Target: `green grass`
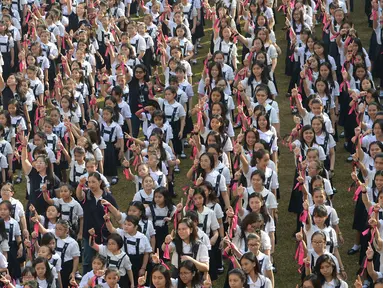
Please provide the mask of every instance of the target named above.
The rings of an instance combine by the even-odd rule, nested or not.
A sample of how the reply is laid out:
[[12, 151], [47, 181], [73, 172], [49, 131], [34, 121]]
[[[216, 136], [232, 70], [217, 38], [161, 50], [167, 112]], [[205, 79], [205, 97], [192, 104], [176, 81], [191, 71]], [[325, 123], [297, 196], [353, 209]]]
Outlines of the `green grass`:
[[[281, 151], [279, 169], [279, 177], [281, 196], [279, 203], [279, 222], [277, 226], [277, 234], [278, 242], [275, 250], [274, 257], [278, 272], [275, 276], [276, 287], [294, 287], [299, 282], [298, 267], [294, 259], [296, 244], [292, 238], [292, 234], [295, 228], [295, 215], [287, 212], [295, 169], [293, 156], [288, 149], [280, 145]], [[352, 225], [354, 205], [351, 194], [346, 191], [351, 181], [350, 177], [351, 167], [345, 160], [347, 156], [343, 148], [343, 141], [338, 142], [334, 183], [338, 191], [333, 202], [340, 219], [340, 227], [345, 239], [345, 244], [340, 247], [340, 252], [349, 277], [348, 284], [354, 283], [356, 276], [358, 256], [347, 256], [347, 250], [353, 245], [354, 233], [351, 229]], [[284, 97], [290, 79], [284, 75], [284, 55], [282, 53], [276, 71], [276, 79], [278, 79], [279, 96], [277, 100], [280, 108], [281, 130], [281, 135], [288, 134], [293, 126], [288, 99]], [[124, 175], [120, 172], [120, 182], [111, 189], [121, 211], [125, 211], [135, 192], [135, 185], [125, 180]], [[355, 1], [355, 11], [351, 16], [363, 44], [367, 46], [371, 33], [371, 29], [367, 27], [366, 18], [364, 14], [364, 1]], [[197, 85], [203, 69], [203, 61], [208, 52], [210, 37], [212, 32], [206, 24], [205, 36], [202, 40], [203, 47], [198, 54], [198, 64], [193, 67], [194, 76], [193, 78], [195, 95], [197, 95]], [[178, 195], [175, 204], [183, 195], [182, 187], [192, 183], [184, 178], [188, 169], [192, 164], [191, 160], [186, 159], [181, 162], [181, 173], [175, 175], [175, 190]], [[285, 33], [281, 29], [284, 24], [284, 16], [277, 12], [277, 21], [276, 30], [277, 42], [284, 53], [286, 48]], [[22, 185], [16, 186], [17, 192], [16, 196], [21, 198], [24, 194], [25, 180]], [[221, 276], [213, 287], [222, 287], [225, 276]], [[321, 37], [321, 30], [317, 29], [317, 35]], [[187, 149], [187, 156], [192, 151]]]

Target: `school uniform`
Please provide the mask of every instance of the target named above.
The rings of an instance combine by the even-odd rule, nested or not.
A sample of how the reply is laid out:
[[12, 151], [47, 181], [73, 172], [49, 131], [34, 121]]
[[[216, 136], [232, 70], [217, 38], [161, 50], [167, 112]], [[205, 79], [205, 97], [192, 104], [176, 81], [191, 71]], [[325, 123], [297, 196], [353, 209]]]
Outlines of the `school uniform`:
[[38, 287], [41, 288], [56, 288], [56, 284], [54, 280], [55, 279], [53, 279], [49, 281], [46, 279], [41, 280], [37, 276], [36, 279], [38, 283]]
[[[247, 232], [244, 233], [245, 237], [243, 239], [241, 229], [238, 225], [234, 236], [234, 237], [232, 241], [236, 246], [243, 254], [249, 251], [247, 244], [247, 237], [249, 233]], [[264, 251], [272, 249], [271, 248], [271, 243], [269, 235], [265, 231], [261, 230], [260, 229], [261, 236], [260, 234], [261, 240], [261, 244], [260, 251]]]
[[98, 277], [95, 275], [93, 270], [83, 275], [82, 274], [82, 278], [79, 284], [79, 286], [80, 288], [89, 287], [88, 284], [89, 280], [93, 279], [95, 285], [101, 285], [105, 283], [104, 276]]
[[57, 237], [54, 230], [49, 232], [55, 233], [56, 241], [56, 247], [55, 251], [61, 259], [62, 264], [61, 275], [62, 283], [63, 287], [67, 287], [69, 284], [69, 276], [72, 272], [73, 268], [73, 257], [80, 257], [80, 251], [79, 246], [76, 240], [69, 236], [63, 239]]
[[[156, 232], [154, 228], [153, 222], [150, 220], [144, 220], [140, 219], [139, 224], [139, 225], [141, 228], [141, 233], [145, 235], [149, 241], [150, 243], [151, 237], [156, 235]], [[119, 222], [120, 226], [121, 225], [124, 223], [127, 216], [127, 214], [125, 213], [121, 213], [121, 219]]]
[[165, 116], [167, 120], [171, 126], [173, 131], [173, 140], [172, 138], [173, 145], [175, 152], [176, 155], [180, 155], [182, 151], [182, 145], [181, 140], [180, 140], [178, 135], [181, 130], [181, 122], [180, 118], [185, 117], [186, 117], [186, 113], [184, 108], [181, 104], [176, 101], [174, 103], [170, 104], [165, 100], [164, 100], [162, 108], [165, 114]]
[[326, 160], [324, 162], [324, 166], [326, 170], [330, 170], [330, 149], [334, 148], [336, 147], [336, 143], [333, 137], [330, 133], [324, 132], [320, 135], [315, 135], [316, 142], [322, 147], [324, 152], [326, 156]]
[[[275, 190], [279, 188], [279, 184], [278, 177], [277, 173], [270, 168], [268, 167], [267, 166], [265, 172], [264, 170], [265, 178], [264, 187], [268, 190], [273, 191], [271, 190]], [[255, 165], [255, 167], [249, 167], [248, 173], [244, 174], [245, 178], [246, 176], [247, 183], [251, 183], [251, 175], [255, 170], [259, 170], [258, 169]]]
[[277, 137], [276, 135], [271, 129], [265, 132], [264, 132], [259, 129], [256, 131], [258, 131], [260, 139], [264, 140], [266, 143], [266, 147], [264, 147], [272, 153], [278, 151]]
[[[11, 217], [15, 219], [18, 223], [20, 222], [20, 218], [25, 217], [25, 213], [23, 204], [17, 199], [16, 199], [12, 197], [8, 200], [11, 202], [12, 206]], [[1, 199], [0, 197], [0, 204], [3, 200], [2, 197]], [[1, 247], [0, 248], [0, 253], [1, 251]], [[1, 242], [0, 245], [1, 246]]]
[[257, 279], [254, 283], [253, 280], [249, 277], [251, 276], [247, 276], [247, 284], [250, 286], [248, 287], [257, 288], [272, 288], [272, 284], [270, 279], [260, 274], [259, 273]]
[[181, 262], [181, 256], [187, 255], [193, 258], [197, 261], [205, 263], [209, 263], [209, 256], [207, 247], [203, 243], [198, 240], [196, 241], [198, 242], [186, 244], [183, 240], [182, 243], [182, 255], [178, 255], [176, 249], [174, 241], [170, 243], [169, 246], [170, 253], [172, 253], [171, 260], [171, 264], [177, 269], [176, 274], [178, 274], [178, 269]]
[[17, 254], [19, 246], [18, 246], [16, 241], [16, 237], [20, 236], [21, 238], [21, 232], [20, 227], [16, 220], [12, 218], [9, 218], [9, 220], [4, 220], [5, 228], [6, 232], [8, 236], [8, 246], [9, 244], [8, 260], [9, 266], [8, 264], [9, 273], [16, 279], [20, 277], [21, 276], [20, 263], [19, 263]]
[[[262, 191], [260, 192], [262, 195], [263, 200], [265, 203], [266, 208], [269, 210], [269, 214], [270, 213], [272, 209], [277, 209], [278, 205], [277, 199], [276, 198], [274, 194], [269, 190], [264, 187]], [[248, 204], [248, 197], [255, 192], [252, 186], [250, 186], [246, 188], [246, 192], [248, 193], [244, 193], [243, 202], [243, 207], [246, 208]]]
[[83, 218], [84, 214], [83, 209], [80, 204], [76, 200], [72, 198], [70, 202], [65, 202], [60, 198], [52, 198], [53, 202], [54, 200], [54, 205], [60, 208], [61, 213], [61, 219], [69, 221], [70, 224], [73, 231], [75, 235], [77, 235], [79, 226], [78, 224], [80, 218]]
[[57, 279], [58, 278], [58, 274], [62, 269], [62, 263], [61, 256], [56, 253], [54, 253], [50, 259], [48, 261], [52, 268], [53, 266], [57, 274], [55, 278]]
[[128, 256], [132, 264], [132, 269], [135, 285], [137, 285], [137, 281], [139, 276], [139, 271], [143, 265], [143, 260], [145, 253], [152, 253], [152, 248], [147, 237], [143, 233], [139, 232], [132, 236], [122, 230], [122, 229], [118, 228], [117, 233], [123, 238], [124, 242], [123, 249]]
[[103, 121], [101, 123], [101, 136], [104, 140], [106, 144], [106, 148], [104, 154], [104, 168], [105, 176], [117, 176], [117, 166], [118, 152], [114, 145], [118, 139], [122, 139], [123, 137], [122, 129], [120, 125], [113, 121], [111, 124], [108, 124]]
[[273, 95], [277, 96], [277, 92], [275, 86], [273, 82], [269, 80], [267, 83], [258, 82], [254, 79], [250, 79], [253, 77], [249, 78], [246, 78], [240, 82], [245, 90], [246, 95], [252, 100], [255, 102], [256, 102], [256, 89], [258, 85], [262, 84], [266, 84], [270, 90], [270, 93]]
[[322, 231], [326, 236], [326, 250], [333, 254], [338, 245], [337, 235], [335, 231], [332, 227], [326, 227], [323, 229], [319, 229], [316, 225], [312, 224], [310, 230], [306, 230], [306, 225], [307, 224], [303, 223], [304, 228], [303, 229], [306, 235], [307, 243], [307, 249], [312, 249], [311, 236], [317, 231]]
[[221, 51], [224, 55], [224, 63], [228, 65], [233, 68], [233, 61], [237, 62], [236, 61], [237, 55], [237, 45], [232, 42], [231, 41], [227, 42], [220, 37], [218, 37], [218, 38], [214, 40], [214, 52], [219, 51]]
[[43, 56], [44, 56], [48, 59], [49, 63], [48, 73], [49, 81], [49, 87], [54, 87], [54, 79], [56, 76], [56, 65], [55, 60], [52, 60], [51, 57], [54, 57], [56, 60], [58, 56], [58, 51], [57, 47], [54, 43], [50, 42], [46, 43], [41, 43], [42, 55]]
[[82, 164], [79, 164], [76, 160], [75, 162], [74, 158], [72, 154], [72, 160], [69, 166], [70, 166], [69, 177], [69, 182], [72, 187], [77, 187], [79, 183], [80, 179], [80, 177], [86, 173], [87, 173], [85, 161], [84, 160]]
[[[109, 40], [109, 44], [113, 45], [115, 41], [113, 34], [112, 34], [108, 28], [107, 32], [101, 24], [99, 26], [98, 24], [98, 29], [96, 32], [96, 37], [98, 44], [98, 51], [103, 59], [106, 69], [110, 69], [111, 68], [110, 55], [108, 54], [105, 56], [108, 47], [105, 43], [105, 40]], [[97, 65], [96, 63], [97, 68], [101, 68], [102, 65], [100, 60], [97, 57]]]
[[7, 157], [1, 153], [0, 154], [0, 179], [1, 183], [5, 182], [8, 180], [6, 179], [2, 179], [2, 170], [5, 170], [5, 174], [6, 176], [4, 177], [8, 178], [7, 174], [8, 170], [8, 166]]
[[129, 84], [129, 99], [128, 104], [129, 104], [132, 115], [131, 122], [132, 120], [132, 129], [133, 131], [131, 132], [133, 137], [137, 137], [139, 133], [139, 129], [141, 124], [140, 119], [134, 114], [141, 108], [146, 106], [146, 104], [149, 99], [149, 88], [147, 84], [146, 83], [141, 85], [137, 82], [130, 81]]
[[10, 36], [6, 34], [4, 35], [0, 35], [0, 51], [2, 55], [2, 58], [4, 63], [2, 67], [4, 81], [6, 81], [8, 78], [11, 72], [11, 68], [10, 63], [11, 65], [11, 51], [14, 50], [15, 45], [14, 44], [14, 39]]
[[168, 222], [164, 221], [164, 218], [172, 218], [176, 210], [176, 206], [175, 208], [174, 204], [172, 210], [169, 210], [168, 207], [162, 207], [164, 208], [159, 207], [153, 203], [146, 208], [146, 217], [153, 222], [154, 228], [156, 232], [155, 236], [156, 240], [156, 249], [159, 249], [162, 257], [163, 253], [163, 252], [161, 248], [162, 243], [164, 243], [166, 237], [169, 233], [168, 226]]
[[[151, 123], [149, 127], [147, 127], [145, 134], [146, 138], [149, 139], [152, 134], [152, 131], [157, 128], [161, 129], [163, 133], [162, 139], [167, 145], [171, 139], [172, 140], [174, 138], [173, 129], [169, 122], [168, 121], [164, 123], [162, 127], [158, 127], [156, 124], [152, 123]], [[178, 134], [175, 136], [178, 137]]]
[[132, 264], [128, 255], [122, 250], [120, 250], [120, 253], [116, 255], [112, 253], [108, 250], [106, 245], [99, 245], [99, 254], [104, 257], [106, 258], [106, 267], [114, 267], [118, 270], [120, 274], [121, 279], [120, 277], [119, 285], [122, 287], [130, 287], [128, 284], [129, 280], [128, 279], [127, 271], [132, 269]]
[[143, 203], [144, 204], [149, 204], [153, 203], [154, 191], [153, 189], [150, 194], [151, 195], [147, 195], [145, 191], [142, 189], [135, 193], [135, 194], [133, 198], [133, 201], [139, 201]]

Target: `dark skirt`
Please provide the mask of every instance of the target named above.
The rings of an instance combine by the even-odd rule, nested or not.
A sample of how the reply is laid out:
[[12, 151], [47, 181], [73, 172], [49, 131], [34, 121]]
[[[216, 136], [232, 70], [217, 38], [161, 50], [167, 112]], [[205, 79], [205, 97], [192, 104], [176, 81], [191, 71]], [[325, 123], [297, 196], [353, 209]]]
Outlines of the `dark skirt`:
[[143, 264], [143, 260], [144, 256], [143, 254], [136, 255], [132, 255], [128, 254], [130, 260], [132, 264], [132, 270], [134, 281], [134, 285], [136, 286], [138, 285], [139, 271], [141, 268]]
[[303, 208], [302, 203], [303, 205], [303, 196], [302, 191], [299, 191], [299, 187], [298, 186], [295, 190], [294, 187], [295, 187], [297, 183], [298, 173], [297, 168], [294, 175], [293, 188], [291, 194], [288, 210], [290, 212], [296, 213], [298, 214], [302, 212]]
[[164, 242], [166, 237], [169, 233], [168, 225], [165, 224], [165, 225], [161, 227], [159, 226], [155, 226], [156, 233], [155, 237], [156, 241], [156, 249], [159, 249], [160, 257], [162, 260], [163, 258], [163, 252], [161, 247]]
[[185, 125], [184, 129], [183, 138], [186, 138], [188, 133], [192, 132], [194, 127], [193, 126], [192, 116], [190, 115], [189, 114], [189, 104], [187, 101], [186, 106], [187, 110], [186, 112], [185, 121]]
[[17, 279], [21, 277], [21, 273], [20, 264], [17, 258], [17, 254], [18, 248], [16, 241], [10, 241], [9, 243], [10, 249], [8, 253], [8, 266], [9, 274], [11, 275], [13, 279]]
[[104, 175], [107, 176], [113, 177], [118, 175], [117, 172], [117, 160], [118, 154], [113, 142], [110, 142], [106, 143], [106, 148], [104, 152]]
[[5, 82], [6, 82], [8, 78], [12, 72], [12, 70], [10, 66], [11, 62], [11, 53], [9, 52], [5, 53], [2, 53], [2, 56], [4, 64], [2, 67], [3, 72], [2, 75]]
[[369, 48], [368, 54], [371, 61], [374, 62], [376, 57], [376, 50], [378, 45], [375, 31], [373, 30], [371, 34]]
[[73, 268], [73, 260], [69, 260], [71, 261], [64, 262], [62, 265], [62, 269], [60, 273], [61, 274], [62, 286], [62, 287], [66, 287], [71, 286], [69, 282], [70, 282], [70, 277], [69, 277], [72, 272]]
[[118, 282], [119, 286], [122, 288], [129, 288], [131, 287], [130, 284], [129, 278], [127, 273], [123, 276], [121, 276], [119, 281]]
[[354, 212], [354, 217], [352, 229], [362, 232], [368, 228], [368, 214], [365, 206], [362, 200], [362, 193], [360, 193], [355, 205]]
[[182, 152], [182, 143], [180, 138], [179, 140], [179, 134], [181, 126], [181, 120], [177, 120], [179, 121], [174, 121], [170, 123], [173, 133], [173, 137], [172, 142], [175, 154], [176, 155], [180, 155]]

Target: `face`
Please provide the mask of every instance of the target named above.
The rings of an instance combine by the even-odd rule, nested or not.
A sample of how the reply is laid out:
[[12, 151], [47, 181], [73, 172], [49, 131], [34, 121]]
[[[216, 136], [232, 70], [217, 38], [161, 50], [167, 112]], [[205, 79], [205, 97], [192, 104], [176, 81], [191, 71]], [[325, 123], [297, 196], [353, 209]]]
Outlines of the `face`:
[[222, 116], [222, 110], [220, 106], [218, 105], [213, 105], [212, 108], [212, 115], [217, 115]]
[[2, 200], [9, 200], [14, 194], [14, 190], [13, 192], [10, 186], [10, 185], [5, 184], [7, 185], [4, 185], [1, 189], [1, 194]]
[[46, 246], [41, 246], [38, 252], [38, 257], [42, 257], [48, 260], [49, 260], [50, 256], [51, 258], [51, 253], [50, 248], [49, 248]]
[[27, 273], [23, 276], [22, 277], [22, 283], [25, 283], [29, 281], [35, 280], [35, 277], [29, 272]]
[[7, 122], [7, 119], [4, 114], [0, 114], [0, 124], [4, 126], [6, 126]]
[[252, 197], [254, 198], [250, 198], [249, 202], [249, 206], [251, 210], [252, 211], [256, 212], [260, 211], [261, 208], [263, 204], [263, 201], [257, 197]]
[[363, 91], [367, 91], [367, 90], [372, 88], [371, 81], [370, 83], [369, 79], [363, 79], [362, 84], [361, 83], [362, 89]]
[[35, 267], [36, 273], [39, 278], [45, 278], [46, 268], [45, 264], [43, 263], [37, 263]]
[[308, 143], [312, 143], [312, 142], [314, 138], [314, 132], [311, 130], [307, 130], [303, 132], [303, 137], [304, 141]]
[[139, 218], [141, 218], [141, 213], [140, 209], [139, 209], [135, 206], [130, 206], [128, 210], [128, 215], [135, 216]]
[[258, 252], [260, 248], [261, 244], [259, 240], [255, 239], [252, 239], [248, 240], [248, 246], [250, 251], [254, 253], [253, 254], [257, 255]]
[[65, 237], [67, 235], [68, 229], [68, 228], [60, 224], [57, 224], [55, 228], [56, 236], [60, 237], [61, 238]]
[[124, 221], [123, 226], [123, 230], [127, 233], [131, 234], [135, 232], [136, 232], [137, 225], [136, 227], [132, 222], [126, 221]]
[[143, 79], [146, 73], [145, 72], [142, 68], [137, 68], [135, 71], [135, 77], [140, 80], [141, 79]]
[[248, 132], [246, 135], [246, 141], [247, 145], [252, 146], [254, 145], [257, 139], [256, 140], [256, 136], [254, 132]]
[[256, 93], [256, 98], [259, 104], [261, 105], [265, 103], [267, 99], [267, 93], [265, 91], [261, 90]]
[[320, 269], [321, 274], [325, 277], [327, 277], [331, 276], [333, 271], [333, 266], [329, 263], [325, 262], [321, 264]]
[[109, 122], [111, 121], [112, 117], [112, 115], [109, 111], [103, 110], [103, 116], [102, 116], [104, 121], [108, 123]]
[[260, 53], [256, 55], [256, 60], [262, 63], [265, 63], [266, 61], [266, 59], [265, 54], [261, 53]]
[[213, 78], [218, 77], [219, 73], [219, 68], [218, 70], [217, 66], [213, 66], [211, 69], [211, 74]]
[[153, 189], [154, 185], [154, 182], [152, 178], [151, 177], [147, 177], [143, 180], [143, 184], [142, 182], [144, 189], [149, 190]]
[[165, 98], [168, 102], [169, 101], [175, 100], [174, 99], [176, 95], [174, 92], [173, 94], [171, 90], [166, 90], [165, 93]]
[[64, 200], [67, 199], [69, 199], [71, 196], [71, 192], [68, 188], [67, 186], [62, 186], [60, 189], [60, 198]]
[[213, 118], [210, 122], [210, 123], [212, 130], [217, 131], [218, 131], [221, 125], [221, 122], [217, 119]]
[[12, 104], [8, 106], [8, 110], [11, 115], [15, 115], [17, 110], [17, 107], [14, 105]]
[[217, 63], [223, 63], [224, 61], [224, 56], [222, 54], [218, 53], [214, 58], [214, 61]]
[[376, 186], [380, 191], [382, 187], [383, 189], [383, 176], [376, 176], [375, 178], [375, 182]]
[[253, 270], [256, 265], [255, 263], [247, 259], [243, 258], [240, 263], [243, 271], [247, 274], [248, 274]]
[[261, 129], [267, 129], [268, 122], [265, 116], [259, 116], [257, 120], [258, 124], [258, 127]]
[[148, 175], [149, 171], [147, 166], [145, 165], [140, 165], [138, 169], [138, 175], [142, 178], [147, 175]]
[[370, 117], [370, 118], [375, 119], [376, 115], [376, 114], [378, 111], [378, 109], [376, 105], [369, 105], [368, 108], [368, 113]]
[[326, 198], [323, 192], [321, 191], [316, 191], [313, 195], [313, 200], [316, 205], [321, 205], [325, 203]]
[[109, 239], [107, 243], [107, 247], [109, 251], [114, 252], [118, 251], [119, 249], [118, 245], [116, 241], [112, 239]]
[[327, 79], [328, 75], [329, 77], [330, 71], [327, 66], [323, 65], [320, 68], [320, 74], [323, 78]]
[[262, 158], [257, 160], [257, 163], [260, 168], [266, 169], [267, 166], [269, 162], [270, 158], [269, 154], [265, 154]]
[[324, 48], [320, 45], [316, 44], [315, 46], [314, 44], [314, 50], [315, 54], [319, 55], [317, 56], [322, 56], [324, 52]]
[[88, 186], [91, 190], [95, 190], [94, 191], [99, 189], [100, 188], [100, 184], [101, 184], [99, 180], [96, 177], [92, 176], [88, 178]]
[[213, 91], [215, 92], [212, 92], [210, 97], [211, 97], [212, 102], [215, 103], [219, 102], [221, 99], [221, 94], [217, 91]]
[[114, 272], [109, 272], [111, 273], [107, 273], [109, 274], [105, 276], [105, 280], [109, 286], [110, 287], [115, 287], [117, 284], [119, 280], [119, 278], [118, 274]]
[[260, 77], [262, 73], [263, 69], [259, 66], [258, 65], [254, 65], [252, 69], [252, 71], [255, 77]]
[[376, 123], [373, 128], [373, 131], [376, 137], [380, 137], [382, 135], [382, 131], [380, 125], [377, 123]]
[[103, 268], [103, 264], [100, 260], [96, 258], [96, 260], [95, 258], [92, 262], [92, 267], [93, 271], [98, 271], [102, 269]]
[[357, 78], [361, 79], [366, 75], [366, 71], [361, 67], [360, 67], [356, 70], [355, 74], [356, 73]]
[[161, 117], [154, 117], [153, 121], [155, 122], [153, 123], [159, 127], [162, 127], [163, 123], [163, 118]]
[[318, 174], [317, 165], [315, 162], [311, 162], [308, 167], [309, 176], [311, 176], [311, 177], [316, 175]]
[[155, 271], [152, 275], [152, 282], [155, 287], [160, 288], [165, 287], [166, 283], [166, 279], [164, 275], [160, 272], [159, 271]]
[[252, 186], [258, 189], [259, 189], [263, 187], [263, 181], [261, 177], [259, 177], [261, 176], [257, 174], [255, 175], [251, 178], [251, 180]]
[[185, 223], [180, 223], [178, 226], [177, 230], [179, 237], [183, 240], [184, 240], [188, 239], [191, 233], [192, 233], [192, 229], [188, 227]]
[[47, 209], [46, 214], [48, 219], [56, 219], [59, 215], [59, 214], [56, 207], [54, 206], [49, 206]]
[[0, 217], [4, 219], [6, 219], [10, 216], [10, 212], [6, 205], [2, 204], [4, 205], [0, 205]]
[[199, 208], [203, 207], [204, 203], [204, 199], [202, 195], [201, 194], [197, 194], [193, 196], [194, 203], [197, 208]]
[[200, 164], [201, 168], [205, 170], [206, 169], [210, 169], [211, 167], [211, 165], [209, 157], [207, 155], [203, 155], [200, 159]]
[[320, 226], [320, 227], [324, 226], [325, 220], [326, 222], [327, 217], [322, 217], [315, 215], [313, 216], [315, 217], [313, 217], [315, 225]]
[[374, 163], [376, 165], [374, 165], [377, 171], [379, 170], [383, 170], [383, 158], [380, 157], [376, 157], [378, 158], [375, 158]]
[[317, 90], [319, 93], [323, 93], [325, 91], [326, 87], [325, 83], [321, 81], [320, 81], [316, 83], [316, 86]]
[[377, 154], [381, 152], [382, 152], [380, 148], [377, 144], [372, 144], [374, 145], [370, 145], [370, 154], [372, 158], [375, 158], [376, 154]]
[[193, 272], [189, 270], [184, 267], [183, 266], [180, 270], [180, 273], [179, 273], [181, 281], [185, 284], [188, 284], [192, 282], [194, 274]]
[[163, 195], [160, 193], [155, 193], [154, 198], [154, 202], [155, 200], [156, 205], [164, 205], [165, 201], [165, 199], [164, 195]]
[[44, 161], [42, 157], [38, 157], [34, 163], [34, 166], [37, 171], [40, 172], [45, 170], [46, 168], [47, 170], [47, 165], [45, 161]]

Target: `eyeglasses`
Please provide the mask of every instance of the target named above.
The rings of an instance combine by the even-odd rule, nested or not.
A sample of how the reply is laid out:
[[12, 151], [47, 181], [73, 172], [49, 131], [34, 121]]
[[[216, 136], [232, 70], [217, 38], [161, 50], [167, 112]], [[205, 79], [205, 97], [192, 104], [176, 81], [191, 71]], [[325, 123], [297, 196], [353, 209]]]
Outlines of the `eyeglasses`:
[[322, 241], [312, 241], [312, 244], [319, 245], [325, 243]]
[[136, 70], [135, 73], [139, 74], [143, 74], [145, 72], [141, 70]]

